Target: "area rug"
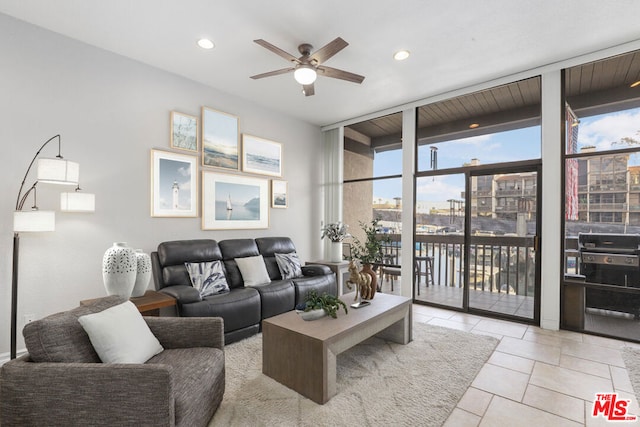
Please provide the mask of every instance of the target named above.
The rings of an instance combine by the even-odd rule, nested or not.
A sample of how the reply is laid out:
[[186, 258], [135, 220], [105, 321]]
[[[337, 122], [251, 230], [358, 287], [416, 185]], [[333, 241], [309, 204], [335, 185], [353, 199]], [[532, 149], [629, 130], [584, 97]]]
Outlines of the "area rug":
[[622, 352], [622, 355], [627, 371], [629, 377], [635, 393], [637, 402], [640, 402], [640, 350], [628, 347], [625, 347]]
[[337, 362], [337, 394], [327, 404], [319, 405], [261, 373], [262, 336], [258, 335], [226, 346], [226, 389], [223, 402], [208, 426], [403, 426], [442, 426], [498, 343], [494, 337], [483, 336], [425, 324], [414, 324], [413, 341], [405, 346], [373, 337], [339, 355]]

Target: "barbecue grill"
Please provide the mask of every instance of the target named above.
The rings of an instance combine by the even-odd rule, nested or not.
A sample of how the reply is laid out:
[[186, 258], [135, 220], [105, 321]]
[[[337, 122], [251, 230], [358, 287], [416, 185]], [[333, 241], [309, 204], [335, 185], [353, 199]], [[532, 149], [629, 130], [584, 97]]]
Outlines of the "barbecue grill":
[[633, 314], [636, 318], [640, 318], [640, 234], [615, 234], [593, 233], [579, 233], [578, 245], [581, 261], [580, 273], [585, 276], [585, 282], [628, 288], [634, 288], [639, 292], [621, 292], [614, 290], [607, 290], [590, 288], [586, 288], [586, 307], [615, 311]]

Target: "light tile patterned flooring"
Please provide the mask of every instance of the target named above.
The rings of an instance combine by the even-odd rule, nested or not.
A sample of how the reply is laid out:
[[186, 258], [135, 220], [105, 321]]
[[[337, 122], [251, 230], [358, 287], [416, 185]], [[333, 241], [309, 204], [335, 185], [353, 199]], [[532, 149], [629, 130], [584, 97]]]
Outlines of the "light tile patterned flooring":
[[631, 414], [640, 415], [640, 411], [621, 354], [621, 349], [626, 346], [640, 348], [637, 344], [567, 331], [551, 331], [532, 326], [414, 304], [413, 314], [414, 322], [425, 323], [496, 337], [500, 342], [444, 425], [454, 427], [481, 426], [569, 426], [640, 425], [640, 420], [636, 423], [621, 422], [613, 423], [591, 416], [593, 402], [596, 393], [615, 392], [623, 398], [632, 400]]

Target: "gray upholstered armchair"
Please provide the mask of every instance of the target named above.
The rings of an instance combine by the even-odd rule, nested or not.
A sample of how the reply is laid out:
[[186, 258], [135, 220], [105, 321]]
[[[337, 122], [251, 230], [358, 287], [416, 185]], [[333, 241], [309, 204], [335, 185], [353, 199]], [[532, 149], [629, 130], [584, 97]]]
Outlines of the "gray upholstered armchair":
[[33, 322], [23, 331], [29, 353], [0, 367], [0, 425], [5, 427], [38, 425], [61, 426], [206, 426], [222, 401], [225, 385], [223, 322], [221, 318], [144, 318], [150, 329], [165, 349], [143, 364], [102, 364], [77, 319], [81, 315], [100, 311], [123, 301], [117, 297], [107, 297], [90, 306], [83, 306]]

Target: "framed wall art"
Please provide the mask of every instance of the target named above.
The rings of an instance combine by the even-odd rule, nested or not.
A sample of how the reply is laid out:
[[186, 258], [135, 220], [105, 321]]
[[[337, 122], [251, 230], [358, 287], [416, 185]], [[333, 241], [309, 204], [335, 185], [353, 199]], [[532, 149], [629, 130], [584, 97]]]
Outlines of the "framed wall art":
[[282, 145], [279, 143], [250, 135], [242, 134], [242, 171], [252, 173], [282, 177]]
[[237, 175], [224, 174], [208, 171], [202, 171], [202, 229], [207, 230], [240, 229], [265, 229], [269, 227], [269, 205], [268, 180], [259, 178]]
[[151, 217], [198, 217], [197, 157], [193, 156], [151, 149]]
[[202, 107], [202, 162], [203, 166], [211, 166], [235, 170], [239, 170], [239, 122], [238, 117], [211, 109], [206, 107]]
[[170, 142], [170, 146], [173, 148], [197, 152], [198, 148], [198, 119], [197, 117], [174, 111], [172, 111], [170, 119], [171, 123]]
[[288, 182], [281, 180], [271, 180], [271, 208], [288, 208]]

